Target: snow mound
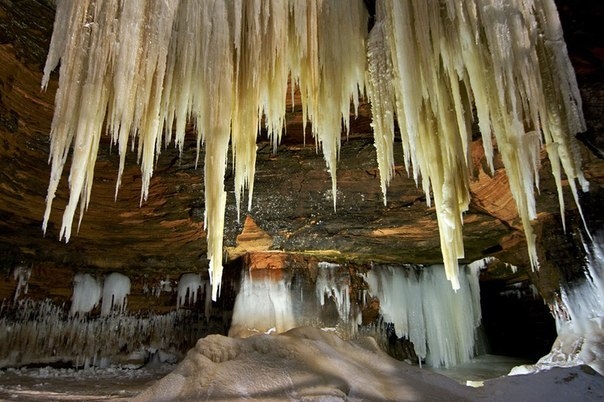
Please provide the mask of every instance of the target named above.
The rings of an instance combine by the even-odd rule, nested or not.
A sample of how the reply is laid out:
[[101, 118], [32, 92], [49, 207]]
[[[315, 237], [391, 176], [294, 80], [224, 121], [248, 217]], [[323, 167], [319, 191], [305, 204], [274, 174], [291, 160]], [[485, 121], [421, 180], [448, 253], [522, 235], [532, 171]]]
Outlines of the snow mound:
[[343, 340], [333, 334], [310, 327], [299, 327], [278, 335], [259, 335], [246, 338], [230, 338], [219, 335], [212, 335], [199, 340], [196, 346], [175, 370], [134, 399], [135, 401], [186, 400], [218, 399], [225, 400], [244, 398], [267, 400], [285, 399], [292, 400], [399, 400], [403, 398], [417, 400], [451, 399], [458, 400], [463, 397], [464, 387], [452, 380], [434, 373], [427, 372], [393, 359], [381, 352], [372, 338], [364, 338], [355, 342]]
[[535, 401], [586, 401], [604, 399], [604, 382], [601, 376], [586, 367], [560, 368], [525, 376], [504, 377], [485, 381], [482, 387], [476, 388], [467, 387], [449, 378], [396, 360], [381, 352], [373, 338], [363, 338], [353, 341], [345, 341], [333, 334], [310, 327], [299, 327], [278, 335], [259, 335], [246, 338], [230, 338], [219, 335], [212, 335], [200, 340], [175, 370], [137, 396], [133, 401], [152, 401], [233, 400], [237, 399], [268, 400], [317, 400], [426, 401], [441, 400], [508, 401], [512, 400]]

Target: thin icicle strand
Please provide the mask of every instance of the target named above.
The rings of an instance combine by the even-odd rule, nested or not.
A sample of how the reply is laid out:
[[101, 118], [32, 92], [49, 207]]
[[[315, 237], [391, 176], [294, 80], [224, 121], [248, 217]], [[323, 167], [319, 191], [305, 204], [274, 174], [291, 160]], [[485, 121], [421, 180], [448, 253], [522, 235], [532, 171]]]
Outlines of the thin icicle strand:
[[376, 23], [369, 42], [369, 94], [374, 114], [374, 128], [383, 192], [390, 178], [394, 159], [389, 142], [394, 134], [388, 115], [394, 103], [400, 128], [405, 164], [428, 196], [433, 193], [440, 233], [442, 254], [448, 277], [457, 288], [458, 260], [463, 257], [462, 214], [469, 206], [469, 142], [471, 134], [472, 105], [475, 105], [488, 166], [493, 170], [493, 137], [503, 161], [526, 236], [531, 266], [536, 269], [538, 262], [531, 220], [537, 218], [534, 192], [539, 183], [539, 154], [544, 140], [560, 198], [560, 213], [564, 216], [561, 177], [562, 172], [567, 176], [571, 191], [579, 209], [576, 180], [585, 192], [589, 187], [581, 172], [575, 134], [585, 129], [577, 83], [567, 54], [557, 13], [552, 0], [477, 0], [460, 2], [455, 0], [427, 0], [403, 2], [378, 2]]
[[[373, 28], [368, 39], [368, 64], [367, 93], [371, 102], [373, 115], [372, 120], [372, 127], [374, 131], [374, 144], [376, 148], [377, 159], [384, 205], [387, 205], [387, 188], [393, 176], [395, 167], [393, 146], [394, 142], [395, 95], [391, 83], [393, 79], [393, 70], [392, 61], [389, 54], [385, 37], [385, 25], [382, 16], [377, 16], [378, 21]], [[378, 12], [382, 11], [381, 7]]]

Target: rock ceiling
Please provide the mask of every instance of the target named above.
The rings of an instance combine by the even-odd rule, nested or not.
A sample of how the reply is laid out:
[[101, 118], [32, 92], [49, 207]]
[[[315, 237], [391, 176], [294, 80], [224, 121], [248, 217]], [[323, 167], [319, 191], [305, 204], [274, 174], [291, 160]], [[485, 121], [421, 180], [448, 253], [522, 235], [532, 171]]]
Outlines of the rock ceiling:
[[[161, 151], [150, 186], [148, 201], [139, 206], [141, 177], [134, 155], [128, 155], [122, 181], [123, 185], [116, 201], [114, 195], [118, 156], [105, 137], [100, 147], [92, 198], [78, 233], [66, 244], [58, 240], [60, 220], [67, 197], [67, 176], [62, 179], [46, 236], [41, 229], [49, 171], [49, 131], [58, 76], [53, 76], [47, 92], [39, 91], [43, 65], [52, 29], [54, 11], [50, 1], [29, 0], [17, 3], [0, 0], [0, 260], [7, 276], [14, 265], [21, 263], [52, 264], [77, 269], [119, 270], [150, 273], [181, 272], [207, 269], [205, 232], [203, 226], [203, 169], [195, 167], [196, 146], [194, 136], [190, 136], [181, 157], [172, 146]], [[370, 125], [371, 119], [369, 104], [362, 104], [358, 118], [351, 120], [351, 135], [342, 145], [338, 171], [338, 211], [333, 211], [330, 179], [321, 155], [315, 151], [314, 140], [302, 130], [301, 111], [297, 104], [288, 115], [287, 132], [276, 154], [266, 137], [259, 137], [253, 208], [246, 219], [236, 222], [232, 177], [227, 173], [226, 185], [228, 196], [225, 224], [225, 243], [231, 260], [249, 251], [276, 250], [307, 254], [338, 261], [420, 263], [437, 263], [441, 258], [435, 210], [426, 206], [425, 199], [398, 159], [396, 175], [390, 186], [388, 206], [383, 205]], [[501, 162], [492, 177], [485, 173], [481, 144], [476, 140], [472, 145], [475, 170], [470, 210], [464, 215], [464, 237], [467, 261], [493, 256], [523, 268], [529, 266], [520, 223]], [[589, 221], [596, 227], [602, 227], [602, 217], [598, 209], [603, 200], [604, 164], [597, 154], [602, 155], [603, 69], [604, 54], [601, 45], [588, 41], [590, 24], [580, 27], [573, 25], [582, 14], [560, 2], [571, 57], [576, 68], [589, 129], [583, 137], [584, 173], [591, 184], [590, 192], [582, 198]], [[576, 257], [576, 248], [568, 245], [573, 235], [561, 233], [556, 191], [544, 156], [537, 205], [541, 215], [535, 224], [543, 266]], [[569, 202], [569, 219], [574, 227], [580, 226], [574, 207]]]

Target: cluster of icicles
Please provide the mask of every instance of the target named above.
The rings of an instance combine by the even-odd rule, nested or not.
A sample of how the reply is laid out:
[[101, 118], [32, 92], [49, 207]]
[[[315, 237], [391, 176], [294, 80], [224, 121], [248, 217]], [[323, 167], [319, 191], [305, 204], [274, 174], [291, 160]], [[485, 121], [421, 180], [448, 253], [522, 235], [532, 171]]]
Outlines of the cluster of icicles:
[[[110, 359], [124, 354], [132, 356], [139, 355], [143, 357], [154, 351], [161, 350], [170, 354], [179, 354], [183, 345], [189, 347], [204, 334], [205, 325], [191, 310], [183, 309], [171, 311], [165, 314], [131, 314], [114, 310], [111, 314], [92, 317], [87, 314], [65, 314], [64, 307], [55, 304], [49, 299], [38, 302], [25, 298], [12, 305], [0, 304], [0, 364], [0, 368], [12, 367], [38, 363], [73, 362], [76, 367], [101, 364], [102, 359]], [[183, 330], [174, 331], [175, 327]]]
[[304, 122], [311, 122], [317, 148], [321, 148], [336, 192], [336, 169], [342, 132], [348, 132], [351, 102], [355, 109], [365, 95], [372, 105], [375, 143], [384, 199], [394, 169], [393, 144], [396, 120], [400, 128], [404, 158], [408, 170], [436, 206], [444, 265], [454, 288], [458, 288], [458, 259], [463, 258], [462, 215], [469, 203], [471, 124], [477, 118], [489, 167], [493, 168], [494, 144], [501, 155], [526, 234], [532, 266], [538, 266], [530, 220], [536, 217], [534, 191], [538, 183], [539, 153], [544, 142], [563, 206], [561, 176], [563, 170], [576, 200], [576, 180], [586, 190], [573, 134], [585, 130], [578, 91], [553, 0], [442, 0], [376, 1], [376, 22], [368, 34], [368, 13], [362, 0], [169, 0], [124, 1], [120, 0], [58, 0], [53, 35], [42, 85], [46, 88], [51, 71], [60, 63], [60, 76], [51, 131], [51, 172], [44, 223], [45, 231], [54, 197], [69, 151], [73, 149], [69, 179], [70, 195], [63, 219], [60, 237], [69, 240], [76, 207], [80, 207], [80, 220], [90, 198], [96, 156], [101, 135], [106, 130], [119, 149], [120, 161], [116, 190], [119, 186], [129, 142], [137, 152], [142, 171], [141, 203], [146, 199], [155, 161], [163, 145], [173, 142], [182, 150], [186, 122], [195, 122], [198, 147], [205, 146], [205, 217], [210, 275], [215, 300], [221, 283], [225, 199], [224, 182], [229, 142], [232, 148], [237, 208], [247, 186], [251, 208], [257, 136], [263, 124], [276, 148], [283, 130], [288, 91], [300, 90]]
[[[351, 291], [352, 278], [348, 270], [336, 264], [324, 262], [318, 263], [314, 284], [310, 286], [298, 277], [294, 278], [277, 270], [259, 270], [247, 271], [242, 274], [241, 286], [235, 300], [229, 337], [243, 337], [258, 333], [282, 333], [301, 326], [312, 326], [335, 332], [343, 339], [369, 334], [387, 343], [390, 336], [385, 328], [387, 323], [393, 324], [396, 337], [411, 340], [420, 365], [425, 361], [430, 367], [450, 367], [470, 360], [475, 354], [478, 327], [481, 321], [479, 274], [492, 260], [487, 258], [460, 267], [460, 289], [453, 291], [447, 279], [442, 265], [422, 266], [405, 265], [399, 266], [374, 265], [367, 273], [361, 275], [367, 287], [357, 293]], [[379, 302], [381, 322], [363, 325], [362, 313], [376, 298]]]

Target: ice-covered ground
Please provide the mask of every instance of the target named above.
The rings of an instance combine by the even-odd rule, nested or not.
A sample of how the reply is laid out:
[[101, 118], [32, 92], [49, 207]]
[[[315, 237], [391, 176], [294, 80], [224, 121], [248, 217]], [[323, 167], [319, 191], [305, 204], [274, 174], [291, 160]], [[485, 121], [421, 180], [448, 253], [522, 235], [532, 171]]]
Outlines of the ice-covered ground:
[[101, 369], [93, 367], [77, 370], [65, 368], [53, 368], [49, 367], [33, 368], [9, 369], [0, 371], [0, 400], [39, 401], [69, 401], [127, 399], [135, 396], [172, 370], [175, 365], [162, 364], [155, 366], [138, 369], [110, 367]]
[[[493, 357], [478, 359], [446, 373], [455, 379], [395, 360], [381, 352], [372, 338], [362, 338], [355, 341], [343, 341], [334, 334], [303, 326], [279, 335], [258, 335], [243, 339], [212, 335], [201, 339], [178, 366], [163, 365], [138, 369], [122, 369], [114, 368], [81, 370], [37, 368], [15, 370], [11, 369], [0, 372], [0, 400], [124, 400], [147, 401], [228, 400], [249, 399], [260, 400], [362, 400], [431, 401], [435, 400], [514, 401], [587, 401], [604, 399], [604, 378], [586, 366], [565, 368], [556, 368], [528, 375], [505, 376], [480, 382], [480, 378], [500, 375], [510, 363]], [[464, 385], [466, 380], [473, 380], [473, 387]]]

